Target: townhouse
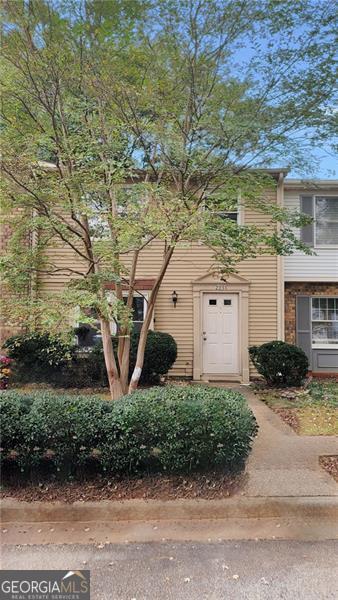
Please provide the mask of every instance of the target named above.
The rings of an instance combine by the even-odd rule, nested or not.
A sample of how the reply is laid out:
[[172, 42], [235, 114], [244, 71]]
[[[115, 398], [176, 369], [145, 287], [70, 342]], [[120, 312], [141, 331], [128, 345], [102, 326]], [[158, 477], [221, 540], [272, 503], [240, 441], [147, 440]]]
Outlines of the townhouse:
[[285, 301], [285, 340], [303, 348], [309, 359], [311, 371], [316, 374], [338, 374], [338, 180], [326, 180], [306, 181], [286, 179], [284, 185], [284, 203], [287, 208], [299, 210], [314, 218], [313, 223], [303, 228], [299, 233], [300, 238], [311, 248], [312, 254], [308, 255], [298, 252], [284, 258]]
[[[176, 248], [159, 293], [151, 328], [173, 334], [178, 346], [178, 358], [169, 375], [199, 381], [214, 381], [223, 380], [248, 383], [255, 371], [249, 360], [248, 347], [280, 338], [301, 346], [308, 355], [312, 372], [322, 374], [338, 374], [338, 181], [322, 181], [310, 182], [287, 179], [287, 169], [276, 169], [268, 171], [277, 183], [267, 196], [270, 202], [301, 211], [313, 217], [315, 221], [298, 232], [301, 239], [311, 247], [313, 254], [309, 256], [299, 252], [287, 257], [264, 255], [241, 262], [237, 273], [224, 280], [220, 278], [213, 264], [213, 251], [197, 242], [189, 244], [183, 243]], [[163, 242], [155, 240], [141, 253], [136, 276], [136, 290], [133, 305], [135, 328], [140, 328], [147, 312], [147, 299], [156, 277], [163, 254]], [[67, 280], [66, 267], [75, 268], [78, 258], [71, 249], [60, 246], [51, 248], [53, 259], [63, 271], [53, 276], [41, 273], [38, 277], [38, 294], [59, 294]], [[257, 224], [271, 227], [270, 218], [249, 208], [239, 206], [237, 211], [228, 216], [241, 224]], [[96, 343], [100, 336], [98, 331], [87, 327], [84, 335], [78, 335], [79, 344], [87, 347]], [[2, 323], [2, 338], [11, 334], [6, 324]], [[5, 230], [5, 238], [10, 234]], [[75, 328], [81, 324], [74, 322]]]

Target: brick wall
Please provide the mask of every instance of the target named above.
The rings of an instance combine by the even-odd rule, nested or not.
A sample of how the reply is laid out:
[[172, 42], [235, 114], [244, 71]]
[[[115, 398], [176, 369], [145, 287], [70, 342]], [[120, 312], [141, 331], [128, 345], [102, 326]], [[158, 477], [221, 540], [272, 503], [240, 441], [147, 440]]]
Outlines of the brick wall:
[[296, 343], [296, 296], [300, 295], [307, 296], [338, 296], [338, 283], [304, 282], [285, 282], [285, 341], [292, 343]]

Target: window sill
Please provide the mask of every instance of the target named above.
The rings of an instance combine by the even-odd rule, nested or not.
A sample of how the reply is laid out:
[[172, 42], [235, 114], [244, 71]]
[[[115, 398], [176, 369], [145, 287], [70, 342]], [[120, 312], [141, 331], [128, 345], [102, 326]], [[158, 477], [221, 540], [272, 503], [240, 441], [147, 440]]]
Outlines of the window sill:
[[338, 247], [338, 245], [336, 244], [334, 245], [328, 244], [324, 245], [314, 245], [313, 248], [314, 250], [318, 249], [321, 250], [326, 250], [337, 249]]
[[314, 345], [313, 343], [312, 348], [312, 350], [316, 350], [321, 349], [330, 350], [334, 349], [338, 350], [338, 344], [322, 344]]

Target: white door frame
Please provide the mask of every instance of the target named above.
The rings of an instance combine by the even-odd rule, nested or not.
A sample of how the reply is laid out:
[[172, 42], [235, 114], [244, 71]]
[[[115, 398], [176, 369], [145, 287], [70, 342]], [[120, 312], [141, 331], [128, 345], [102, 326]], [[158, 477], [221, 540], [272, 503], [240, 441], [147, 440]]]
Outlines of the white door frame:
[[[203, 340], [201, 349], [202, 353], [202, 365], [204, 373], [208, 373], [206, 362], [206, 353], [208, 349], [208, 338], [209, 334], [206, 330], [206, 325], [205, 320], [207, 316], [205, 312], [207, 305], [205, 301], [207, 297], [219, 298], [222, 305], [222, 297], [228, 296], [226, 297], [234, 299], [233, 306], [235, 306], [234, 313], [236, 321], [234, 329], [234, 334], [237, 338], [233, 343], [236, 353], [236, 357], [235, 361], [237, 368], [229, 373], [224, 373], [224, 376], [228, 375], [239, 374], [240, 372], [240, 342], [239, 319], [239, 294], [227, 291], [207, 292], [201, 292], [202, 326], [202, 340]], [[218, 376], [223, 373], [221, 369], [216, 372], [212, 371], [213, 375]], [[218, 301], [217, 304], [219, 306]]]
[[[232, 275], [228, 277], [226, 281], [220, 279], [218, 274], [210, 273], [205, 276], [193, 282], [193, 304], [194, 326], [194, 357], [193, 376], [194, 380], [220, 380], [239, 381], [242, 383], [249, 383], [249, 355], [248, 351], [249, 341], [248, 327], [249, 319], [249, 282], [243, 278], [237, 275]], [[209, 374], [203, 372], [203, 359], [202, 350], [203, 338], [202, 334], [203, 330], [203, 296], [205, 293], [238, 294], [238, 308], [239, 338], [238, 342], [239, 350], [239, 372], [231, 374]]]

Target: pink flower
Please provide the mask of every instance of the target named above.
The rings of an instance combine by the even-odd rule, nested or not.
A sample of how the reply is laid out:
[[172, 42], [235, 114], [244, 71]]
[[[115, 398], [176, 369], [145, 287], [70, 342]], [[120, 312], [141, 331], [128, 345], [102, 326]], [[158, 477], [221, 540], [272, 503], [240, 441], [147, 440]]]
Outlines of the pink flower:
[[0, 364], [3, 365], [9, 365], [12, 361], [12, 359], [6, 356], [2, 355], [0, 357]]

